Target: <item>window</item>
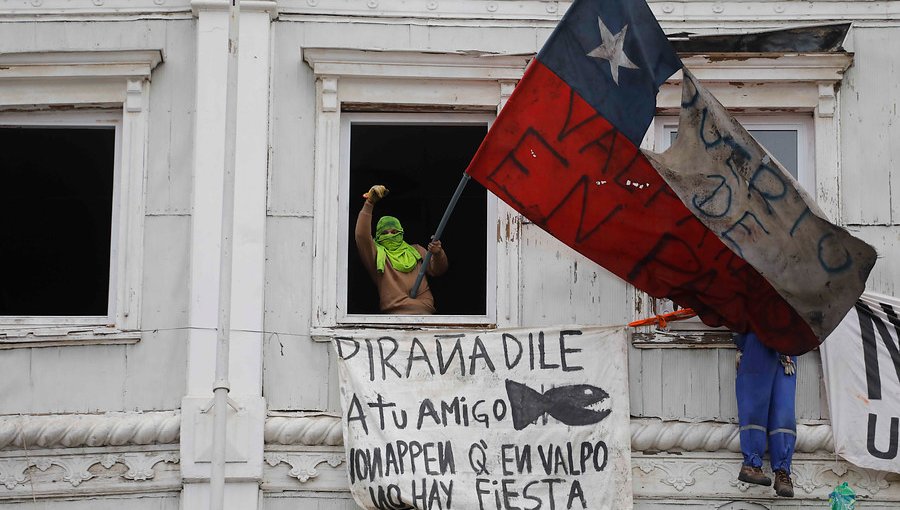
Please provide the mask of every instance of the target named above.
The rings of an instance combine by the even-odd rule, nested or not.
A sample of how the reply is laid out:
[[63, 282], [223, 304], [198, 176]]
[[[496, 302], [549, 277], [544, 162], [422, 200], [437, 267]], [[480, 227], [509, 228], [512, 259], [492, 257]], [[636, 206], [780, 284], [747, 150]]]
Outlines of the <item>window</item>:
[[114, 183], [120, 125], [114, 114], [32, 114], [0, 115], [0, 199], [6, 210], [0, 217], [0, 231], [4, 232], [4, 248], [0, 253], [0, 316], [28, 317], [36, 323], [48, 317], [75, 317], [89, 322], [109, 324], [114, 316], [112, 250]]
[[119, 50], [5, 53], [0, 56], [0, 191], [4, 210], [0, 224], [5, 238], [0, 256], [0, 349], [83, 344], [133, 343], [139, 341], [143, 251], [144, 193], [147, 159], [149, 84], [151, 72], [162, 60], [161, 50]]
[[[359, 260], [353, 234], [356, 218], [363, 205], [362, 195], [372, 184], [385, 184], [392, 192], [376, 206], [373, 223], [382, 215], [397, 216], [404, 228], [404, 239], [411, 244], [425, 246], [436, 228], [465, 169], [486, 134], [490, 117], [479, 115], [346, 114], [344, 118], [344, 142], [350, 145], [345, 164], [348, 173], [346, 237], [346, 264], [347, 270], [344, 297], [348, 321], [378, 321], [379, 307], [377, 290]], [[487, 315], [488, 251], [488, 193], [476, 183], [470, 183], [463, 192], [442, 236], [450, 264], [447, 274], [427, 280], [434, 296], [438, 317], [429, 317], [433, 323], [450, 320], [438, 316], [464, 316], [483, 317]], [[395, 316], [380, 318], [396, 322], [405, 320]]]
[[314, 209], [316, 254], [313, 264], [313, 308], [310, 333], [314, 340], [328, 341], [339, 328], [384, 324], [423, 327], [438, 327], [458, 325], [507, 326], [518, 322], [518, 215], [475, 183], [469, 183], [443, 237], [450, 265], [449, 274], [431, 280], [439, 314], [427, 316], [378, 314], [374, 287], [358, 265], [358, 256], [350, 231], [362, 202], [361, 194], [378, 178], [394, 182], [392, 194], [376, 208], [376, 216], [394, 206], [404, 225], [406, 240], [423, 245], [435, 229], [471, 157], [486, 132], [487, 127], [522, 76], [530, 56], [311, 48], [303, 48], [302, 53], [316, 77], [315, 192]]
[[[743, 115], [736, 117], [756, 140], [772, 154], [801, 185], [809, 193], [814, 196], [815, 192], [815, 179], [813, 123], [812, 115], [793, 115], [775, 114], [766, 116]], [[677, 136], [678, 117], [664, 116], [655, 119], [655, 127], [657, 131], [655, 151], [661, 152], [667, 149]]]

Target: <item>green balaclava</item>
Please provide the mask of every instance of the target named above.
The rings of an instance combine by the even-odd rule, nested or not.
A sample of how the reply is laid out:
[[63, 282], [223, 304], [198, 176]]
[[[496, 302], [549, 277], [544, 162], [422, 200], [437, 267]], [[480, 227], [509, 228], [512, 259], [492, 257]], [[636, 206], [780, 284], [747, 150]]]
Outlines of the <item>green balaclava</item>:
[[[414, 248], [403, 240], [403, 230], [398, 218], [391, 216], [383, 216], [378, 220], [374, 239], [376, 246], [376, 268], [379, 273], [384, 273], [385, 265], [385, 256], [389, 259], [392, 267], [398, 271], [407, 273], [413, 270], [421, 258], [420, 253]], [[398, 232], [391, 234], [383, 233], [390, 228]]]

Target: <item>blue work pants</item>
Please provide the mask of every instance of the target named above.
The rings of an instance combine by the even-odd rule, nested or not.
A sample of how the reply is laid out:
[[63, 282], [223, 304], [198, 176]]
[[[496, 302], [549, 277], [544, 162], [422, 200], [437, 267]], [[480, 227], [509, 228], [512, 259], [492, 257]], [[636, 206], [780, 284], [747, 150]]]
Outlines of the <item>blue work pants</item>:
[[[764, 451], [768, 442], [772, 470], [784, 470], [789, 473], [796, 440], [795, 396], [796, 388], [796, 374], [786, 374], [778, 353], [762, 344], [753, 332], [736, 336], [735, 341], [743, 353], [737, 370], [736, 392], [740, 432], [740, 442], [744, 464], [761, 468]], [[796, 368], [796, 357], [792, 357], [793, 362]]]

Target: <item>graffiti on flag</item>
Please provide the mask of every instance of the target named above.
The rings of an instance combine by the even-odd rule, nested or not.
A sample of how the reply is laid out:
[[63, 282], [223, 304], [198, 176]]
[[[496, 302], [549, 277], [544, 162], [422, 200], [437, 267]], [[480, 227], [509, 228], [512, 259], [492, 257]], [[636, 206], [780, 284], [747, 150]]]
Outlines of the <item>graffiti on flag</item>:
[[357, 502], [366, 509], [395, 510], [415, 508], [423, 510], [537, 508], [596, 509], [630, 508], [632, 502], [626, 340], [622, 328], [566, 328], [451, 332], [383, 331], [334, 338], [338, 358], [345, 444], [351, 491]]
[[868, 293], [864, 293], [855, 306], [821, 346], [824, 374], [828, 395], [836, 452], [847, 460], [860, 467], [900, 473], [900, 369], [900, 298]]

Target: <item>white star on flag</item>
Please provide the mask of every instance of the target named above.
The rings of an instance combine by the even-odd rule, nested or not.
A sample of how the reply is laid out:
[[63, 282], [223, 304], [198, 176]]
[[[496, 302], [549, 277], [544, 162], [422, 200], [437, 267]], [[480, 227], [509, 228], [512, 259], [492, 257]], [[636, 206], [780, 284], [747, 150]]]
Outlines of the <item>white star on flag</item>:
[[601, 18], [598, 17], [599, 27], [602, 44], [588, 53], [587, 56], [599, 59], [607, 60], [610, 66], [611, 74], [614, 82], [618, 85], [618, 80], [619, 68], [622, 67], [633, 69], [640, 69], [624, 53], [624, 44], [628, 25], [624, 26], [621, 31], [614, 35], [611, 32], [604, 24]]

